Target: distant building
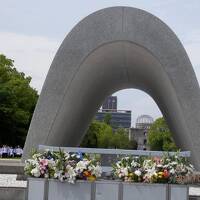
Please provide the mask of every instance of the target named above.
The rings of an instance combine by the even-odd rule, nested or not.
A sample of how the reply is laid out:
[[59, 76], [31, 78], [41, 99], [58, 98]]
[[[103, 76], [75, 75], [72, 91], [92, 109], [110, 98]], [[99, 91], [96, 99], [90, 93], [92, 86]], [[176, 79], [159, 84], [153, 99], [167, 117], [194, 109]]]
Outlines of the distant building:
[[136, 128], [141, 129], [149, 129], [153, 122], [154, 121], [152, 117], [148, 115], [143, 115], [139, 116], [136, 120]]
[[96, 113], [95, 119], [99, 121], [103, 121], [106, 115], [109, 114], [111, 115], [111, 126], [114, 128], [130, 128], [131, 126], [131, 111], [129, 110], [107, 110], [109, 109], [103, 110], [104, 109], [100, 110]]
[[148, 150], [149, 148], [147, 144], [147, 140], [148, 132], [153, 122], [154, 121], [152, 117], [148, 115], [142, 115], [138, 117], [136, 121], [136, 128], [130, 128], [129, 131], [129, 140], [135, 140], [137, 143], [137, 149], [140, 150]]
[[117, 110], [117, 96], [108, 96], [105, 100], [102, 105], [102, 110]]

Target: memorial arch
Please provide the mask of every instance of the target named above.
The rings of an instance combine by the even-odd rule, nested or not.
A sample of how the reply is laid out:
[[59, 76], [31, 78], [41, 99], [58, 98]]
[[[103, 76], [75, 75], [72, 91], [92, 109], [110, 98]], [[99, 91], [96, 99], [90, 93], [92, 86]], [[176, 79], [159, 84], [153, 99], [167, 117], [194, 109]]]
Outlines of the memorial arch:
[[111, 7], [96, 12], [90, 15], [78, 23], [66, 37], [59, 49], [51, 65], [35, 110], [26, 141], [24, 151], [24, 158], [26, 158], [30, 150], [37, 147], [40, 144], [60, 146], [75, 146], [79, 144], [88, 125], [105, 98], [107, 96], [119, 90], [127, 88], [135, 88], [146, 92], [155, 100], [167, 121], [174, 134], [175, 140], [178, 146], [185, 150], [190, 150], [192, 154], [192, 160], [196, 167], [200, 170], [200, 139], [199, 135], [200, 125], [200, 92], [198, 83], [190, 61], [185, 50], [177, 37], [170, 28], [159, 19], [151, 14], [139, 9], [127, 7]]

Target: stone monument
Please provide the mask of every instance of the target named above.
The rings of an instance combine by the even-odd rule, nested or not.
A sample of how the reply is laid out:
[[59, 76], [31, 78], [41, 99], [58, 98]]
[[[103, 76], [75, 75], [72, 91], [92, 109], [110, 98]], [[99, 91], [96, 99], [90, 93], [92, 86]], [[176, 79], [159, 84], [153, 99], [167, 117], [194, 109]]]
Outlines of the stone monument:
[[36, 148], [40, 144], [59, 146], [75, 146], [79, 145], [90, 122], [98, 109], [106, 97], [119, 90], [129, 88], [134, 88], [142, 90], [151, 96], [155, 101], [159, 107], [167, 121], [173, 133], [176, 144], [184, 150], [191, 150], [191, 158], [197, 169], [200, 169], [200, 137], [199, 133], [200, 127], [200, 92], [198, 83], [190, 61], [185, 50], [177, 37], [171, 29], [158, 18], [147, 12], [139, 9], [128, 7], [111, 7], [96, 12], [90, 15], [78, 23], [66, 37], [59, 49], [52, 63], [47, 76], [34, 113], [26, 141], [24, 151], [23, 159], [27, 158], [28, 154], [32, 148]]

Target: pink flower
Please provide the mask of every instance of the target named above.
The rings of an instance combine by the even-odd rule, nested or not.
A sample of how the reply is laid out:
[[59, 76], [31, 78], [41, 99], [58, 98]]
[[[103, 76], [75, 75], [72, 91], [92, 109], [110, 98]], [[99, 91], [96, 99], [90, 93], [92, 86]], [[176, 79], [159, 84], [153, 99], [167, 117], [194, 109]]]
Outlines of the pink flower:
[[156, 164], [161, 164], [162, 162], [160, 157], [154, 157], [153, 159]]
[[49, 165], [48, 164], [48, 160], [47, 159], [44, 159], [40, 160], [40, 165], [45, 166]]

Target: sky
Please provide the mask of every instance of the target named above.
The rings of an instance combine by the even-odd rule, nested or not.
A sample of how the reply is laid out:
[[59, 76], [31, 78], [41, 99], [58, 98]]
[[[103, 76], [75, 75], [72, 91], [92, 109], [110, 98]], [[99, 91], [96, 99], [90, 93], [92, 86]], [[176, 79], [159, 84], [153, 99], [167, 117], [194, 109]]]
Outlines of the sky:
[[[32, 77], [31, 85], [40, 92], [50, 65], [61, 43], [65, 37], [78, 22], [88, 15], [102, 8], [117, 6], [127, 6], [139, 8], [147, 11], [158, 17], [168, 25], [176, 34], [181, 41], [187, 52], [194, 68], [198, 81], [200, 81], [200, 0], [194, 0], [120, 0], [72, 0], [74, 1], [60, 0], [56, 1], [50, 0], [18, 0], [0, 0], [0, 53], [4, 54], [15, 61], [15, 66], [19, 71], [23, 71], [27, 75]], [[135, 121], [138, 116], [144, 114], [150, 115], [155, 119], [163, 115], [151, 97], [141, 91], [133, 89], [126, 89], [113, 94], [118, 96], [118, 109], [125, 109], [132, 110], [132, 125], [134, 126]]]

